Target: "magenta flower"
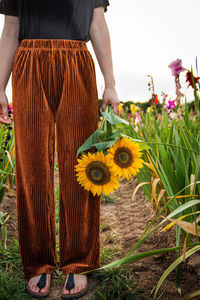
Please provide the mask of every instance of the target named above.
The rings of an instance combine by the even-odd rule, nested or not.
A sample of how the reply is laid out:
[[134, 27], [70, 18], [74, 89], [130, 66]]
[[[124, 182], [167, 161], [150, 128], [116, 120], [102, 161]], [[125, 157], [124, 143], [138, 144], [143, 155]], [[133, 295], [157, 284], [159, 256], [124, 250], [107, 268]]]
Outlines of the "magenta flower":
[[173, 76], [178, 76], [180, 73], [181, 72], [185, 71], [186, 69], [182, 67], [182, 60], [178, 59], [175, 61], [174, 61], [168, 66], [171, 70]]
[[166, 109], [171, 110], [175, 108], [176, 107], [175, 102], [175, 100], [168, 100], [168, 102], [165, 106]]
[[9, 105], [8, 103], [8, 113], [11, 113], [12, 115], [13, 111], [12, 105]]

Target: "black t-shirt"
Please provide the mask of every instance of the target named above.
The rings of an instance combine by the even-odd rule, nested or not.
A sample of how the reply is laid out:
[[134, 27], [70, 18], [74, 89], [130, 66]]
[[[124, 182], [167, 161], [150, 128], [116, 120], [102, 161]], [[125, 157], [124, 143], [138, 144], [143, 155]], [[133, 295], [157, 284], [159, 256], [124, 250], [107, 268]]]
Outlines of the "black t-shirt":
[[94, 8], [101, 6], [105, 7], [103, 8], [105, 13], [109, 4], [109, 0], [37, 0], [0, 0], [0, 13], [6, 15], [19, 16], [19, 37], [18, 35], [19, 42], [23, 39], [61, 39], [82, 40], [86, 42], [90, 40], [89, 30], [94, 12]]

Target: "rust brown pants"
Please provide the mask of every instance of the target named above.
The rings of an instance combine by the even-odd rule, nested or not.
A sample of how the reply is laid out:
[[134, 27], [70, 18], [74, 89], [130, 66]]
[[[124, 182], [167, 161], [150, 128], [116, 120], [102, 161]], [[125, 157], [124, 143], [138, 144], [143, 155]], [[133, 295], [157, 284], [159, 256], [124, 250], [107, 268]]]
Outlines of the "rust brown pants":
[[54, 169], [55, 135], [56, 133], [59, 176], [59, 230], [60, 264], [61, 270], [66, 274], [70, 272], [78, 273], [99, 267], [99, 246], [100, 196], [94, 196], [83, 188], [78, 182], [75, 175], [74, 166], [77, 162], [76, 155], [77, 150], [81, 145], [98, 127], [98, 99], [94, 61], [84, 41], [56, 39], [24, 39], [20, 43], [14, 57], [12, 72], [13, 109], [15, 140], [17, 211], [18, 225], [18, 233], [21, 257], [25, 276], [34, 276], [44, 272], [51, 273], [55, 270], [57, 264], [56, 247], [55, 214], [54, 183]]

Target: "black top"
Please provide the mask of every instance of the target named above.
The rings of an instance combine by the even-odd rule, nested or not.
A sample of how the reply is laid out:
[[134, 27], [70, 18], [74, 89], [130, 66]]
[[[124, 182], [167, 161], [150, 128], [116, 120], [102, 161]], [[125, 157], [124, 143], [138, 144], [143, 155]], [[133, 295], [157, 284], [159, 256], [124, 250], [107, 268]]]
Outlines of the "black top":
[[103, 8], [105, 13], [109, 4], [109, 0], [37, 0], [0, 0], [0, 13], [7, 15], [18, 16], [19, 18], [19, 37], [18, 35], [19, 42], [23, 39], [61, 39], [82, 40], [86, 42], [90, 40], [89, 30], [93, 15], [94, 8], [101, 6], [105, 7]]

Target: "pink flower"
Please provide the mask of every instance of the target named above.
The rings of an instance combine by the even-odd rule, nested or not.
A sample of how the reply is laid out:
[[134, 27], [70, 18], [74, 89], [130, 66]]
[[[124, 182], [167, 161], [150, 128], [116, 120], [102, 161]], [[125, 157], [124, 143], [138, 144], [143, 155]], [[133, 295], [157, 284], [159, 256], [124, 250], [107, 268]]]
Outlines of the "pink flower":
[[12, 115], [13, 111], [12, 104], [9, 105], [8, 103], [8, 113], [11, 113]]
[[135, 120], [134, 125], [136, 125], [141, 122], [141, 117], [139, 113], [137, 112], [136, 111], [136, 116]]
[[178, 59], [175, 61], [174, 61], [168, 66], [171, 70], [173, 76], [178, 76], [180, 73], [181, 72], [185, 71], [186, 69], [182, 67], [182, 60]]
[[168, 100], [168, 104], [165, 105], [165, 108], [169, 110], [171, 110], [175, 108], [176, 107], [175, 102], [175, 100], [170, 100], [172, 101]]

